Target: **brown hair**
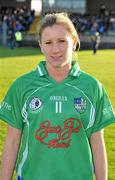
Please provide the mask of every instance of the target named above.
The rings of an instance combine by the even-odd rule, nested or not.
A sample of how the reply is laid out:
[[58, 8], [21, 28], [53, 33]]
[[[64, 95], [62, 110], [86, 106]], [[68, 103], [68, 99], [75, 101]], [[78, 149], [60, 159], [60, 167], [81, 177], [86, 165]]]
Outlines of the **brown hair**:
[[69, 18], [67, 14], [68, 13], [51, 13], [53, 14], [48, 14], [44, 16], [40, 23], [39, 28], [39, 40], [41, 41], [42, 32], [45, 28], [49, 26], [54, 26], [52, 25], [57, 24], [64, 25], [65, 26], [72, 36], [72, 38], [77, 40], [77, 50], [79, 50], [80, 46], [80, 42], [77, 31], [74, 26], [72, 22]]

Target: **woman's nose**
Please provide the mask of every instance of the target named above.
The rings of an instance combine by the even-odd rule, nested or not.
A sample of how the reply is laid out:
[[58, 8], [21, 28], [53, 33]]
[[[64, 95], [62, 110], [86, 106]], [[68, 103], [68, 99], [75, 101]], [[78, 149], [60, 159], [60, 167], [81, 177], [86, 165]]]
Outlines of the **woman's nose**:
[[59, 52], [59, 47], [58, 43], [54, 43], [52, 47], [52, 52], [56, 53]]

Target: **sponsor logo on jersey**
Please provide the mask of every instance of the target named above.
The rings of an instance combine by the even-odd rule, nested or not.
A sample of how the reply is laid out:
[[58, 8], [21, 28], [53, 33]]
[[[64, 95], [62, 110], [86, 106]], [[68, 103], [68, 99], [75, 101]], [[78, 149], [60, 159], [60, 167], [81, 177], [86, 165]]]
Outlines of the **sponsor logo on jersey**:
[[68, 101], [67, 96], [50, 96], [50, 101], [67, 101], [67, 99]]
[[76, 118], [69, 118], [65, 120], [63, 126], [58, 125], [56, 126], [52, 126], [50, 121], [49, 120], [43, 121], [40, 125], [40, 126], [35, 133], [35, 137], [41, 144], [45, 145], [49, 148], [67, 148], [71, 145], [73, 133], [74, 134], [80, 133], [79, 132], [82, 127], [82, 124], [80, 120]]
[[36, 110], [40, 108], [42, 104], [42, 100], [41, 102], [40, 98], [36, 97], [34, 97], [31, 101], [29, 106], [31, 110], [34, 110], [32, 111]]
[[7, 111], [11, 111], [12, 107], [11, 106], [8, 102], [3, 101], [0, 105], [0, 109], [2, 109], [3, 108], [9, 110]]
[[107, 115], [108, 113], [112, 112], [112, 107], [110, 106], [108, 106], [104, 108], [102, 112], [103, 112], [103, 115]]
[[74, 106], [76, 110], [80, 113], [83, 113], [86, 109], [86, 100], [84, 98], [80, 97], [76, 98], [74, 98]]

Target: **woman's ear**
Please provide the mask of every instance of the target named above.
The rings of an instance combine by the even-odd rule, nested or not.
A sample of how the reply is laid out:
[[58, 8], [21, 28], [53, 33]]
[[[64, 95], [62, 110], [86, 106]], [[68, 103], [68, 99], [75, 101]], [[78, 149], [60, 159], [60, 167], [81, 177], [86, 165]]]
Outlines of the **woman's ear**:
[[80, 40], [78, 39], [73, 39], [73, 51], [79, 51], [80, 47]]
[[42, 53], [44, 53], [40, 40], [38, 42]]
[[74, 38], [73, 43], [73, 51], [75, 51], [76, 50], [77, 42]]
[[42, 49], [41, 47], [41, 52], [44, 53], [43, 47]]
[[76, 49], [76, 43], [73, 47], [73, 51], [77, 50]]
[[39, 46], [41, 46], [41, 41], [39, 39], [38, 42]]

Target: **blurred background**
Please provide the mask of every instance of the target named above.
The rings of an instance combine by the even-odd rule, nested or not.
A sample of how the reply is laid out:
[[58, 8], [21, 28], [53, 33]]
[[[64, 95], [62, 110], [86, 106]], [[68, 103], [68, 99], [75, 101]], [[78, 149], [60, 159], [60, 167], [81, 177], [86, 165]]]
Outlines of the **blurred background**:
[[38, 46], [38, 42], [37, 29], [40, 20], [44, 14], [52, 12], [63, 12], [61, 11], [67, 12], [75, 25], [77, 30], [78, 30], [81, 42], [81, 49], [91, 49], [91, 36], [98, 32], [100, 36], [100, 49], [115, 48], [115, 0], [94, 0], [96, 1], [88, 0], [9, 0], [11, 1], [4, 0], [0, 0], [0, 45], [12, 48], [15, 46]]

